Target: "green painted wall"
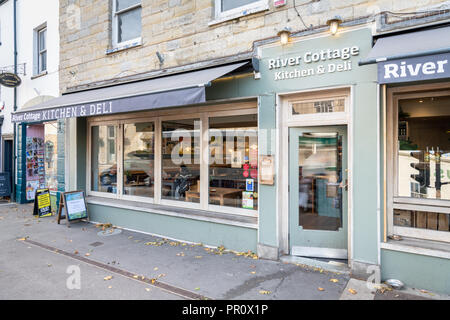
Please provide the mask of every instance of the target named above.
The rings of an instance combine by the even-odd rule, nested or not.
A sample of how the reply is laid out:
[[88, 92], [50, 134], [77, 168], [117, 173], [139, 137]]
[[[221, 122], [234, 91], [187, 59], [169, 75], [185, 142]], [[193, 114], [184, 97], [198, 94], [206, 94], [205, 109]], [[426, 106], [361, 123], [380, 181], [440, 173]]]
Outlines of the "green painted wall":
[[413, 288], [429, 290], [440, 293], [450, 294], [450, 260], [402, 252], [386, 250], [381, 249], [381, 271], [382, 281], [389, 279], [396, 279], [400, 280], [406, 285]]
[[150, 213], [102, 206], [90, 204], [88, 205], [90, 220], [103, 223], [109, 223], [126, 228], [164, 236], [165, 237], [217, 246], [223, 245], [225, 248], [241, 252], [250, 250], [256, 253], [256, 248], [257, 230], [248, 228], [227, 225], [170, 216]]

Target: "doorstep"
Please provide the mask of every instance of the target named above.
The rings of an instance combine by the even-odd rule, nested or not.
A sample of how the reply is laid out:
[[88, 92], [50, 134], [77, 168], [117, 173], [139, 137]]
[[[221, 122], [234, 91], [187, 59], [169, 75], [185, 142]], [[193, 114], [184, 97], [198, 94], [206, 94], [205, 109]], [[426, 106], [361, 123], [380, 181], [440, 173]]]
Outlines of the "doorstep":
[[236, 226], [245, 228], [258, 229], [258, 219], [257, 217], [218, 212], [187, 208], [164, 205], [153, 204], [149, 203], [135, 201], [114, 199], [92, 196], [89, 196], [85, 198], [88, 204], [105, 206], [128, 210], [138, 211], [183, 218]]
[[315, 268], [319, 268], [328, 271], [340, 274], [350, 275], [351, 271], [349, 267], [346, 263], [343, 263], [332, 261], [327, 262], [315, 259], [296, 256], [289, 255], [285, 255], [280, 257], [280, 261], [285, 263], [289, 263], [299, 265], [303, 265]]

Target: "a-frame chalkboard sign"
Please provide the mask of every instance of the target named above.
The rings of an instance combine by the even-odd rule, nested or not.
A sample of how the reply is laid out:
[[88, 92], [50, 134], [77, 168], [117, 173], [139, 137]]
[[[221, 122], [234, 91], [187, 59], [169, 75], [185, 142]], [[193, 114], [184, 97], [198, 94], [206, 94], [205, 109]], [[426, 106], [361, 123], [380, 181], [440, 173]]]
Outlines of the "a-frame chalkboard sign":
[[[69, 226], [71, 222], [78, 221], [85, 219], [89, 220], [88, 214], [84, 191], [72, 191], [70, 192], [64, 192], [60, 193], [60, 198], [57, 216], [57, 223], [60, 224], [61, 219], [66, 219], [67, 226]], [[62, 211], [63, 207], [65, 210], [65, 214], [66, 215], [62, 216]]]

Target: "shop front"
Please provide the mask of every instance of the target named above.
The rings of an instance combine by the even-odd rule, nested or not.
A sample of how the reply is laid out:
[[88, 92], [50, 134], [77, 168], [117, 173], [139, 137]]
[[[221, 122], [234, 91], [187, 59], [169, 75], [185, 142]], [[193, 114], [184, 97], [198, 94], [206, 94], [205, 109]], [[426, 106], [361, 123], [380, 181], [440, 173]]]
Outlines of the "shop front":
[[450, 293], [450, 220], [450, 56], [449, 27], [441, 27], [389, 36], [379, 38], [369, 56], [363, 60], [361, 64], [378, 63], [378, 81], [381, 85], [384, 135], [382, 140], [384, 159], [384, 230], [381, 248], [382, 277], [400, 279], [412, 286], [432, 289], [439, 292]]
[[76, 129], [67, 146], [66, 154], [73, 155], [65, 160], [75, 164], [76, 170], [69, 173], [69, 184], [86, 191], [90, 220], [96, 222], [107, 222], [123, 228], [145, 232], [165, 237], [218, 246], [223, 245], [229, 249], [241, 251], [256, 251], [259, 201], [258, 164], [258, 101], [257, 96], [239, 95], [233, 90], [228, 90], [235, 98], [211, 102], [207, 101], [207, 89], [214, 88], [214, 81], [226, 75], [238, 74], [238, 78], [253, 79], [253, 71], [248, 61], [242, 62], [131, 83], [68, 94], [29, 109], [19, 111], [13, 115], [13, 122], [28, 122], [28, 136], [42, 134], [41, 124], [29, 124], [34, 121], [63, 119], [74, 121]]
[[[358, 28], [346, 28], [335, 36], [325, 32], [309, 36], [294, 37], [285, 45], [278, 43], [261, 47], [258, 53], [261, 57], [261, 75], [260, 84], [264, 84], [265, 101], [271, 100], [275, 107], [271, 113], [260, 111], [260, 122], [273, 120], [272, 125], [277, 131], [275, 152], [277, 173], [276, 182], [277, 188], [271, 189], [271, 197], [276, 201], [269, 207], [274, 211], [265, 215], [264, 220], [272, 219], [271, 223], [260, 223], [259, 244], [274, 254], [285, 254], [299, 258], [337, 260], [353, 268], [378, 264], [378, 214], [377, 210], [378, 180], [377, 150], [378, 128], [376, 67], [358, 67], [358, 61], [368, 54], [372, 46], [372, 34], [368, 27], [363, 26]], [[260, 219], [264, 218], [260, 211]]]

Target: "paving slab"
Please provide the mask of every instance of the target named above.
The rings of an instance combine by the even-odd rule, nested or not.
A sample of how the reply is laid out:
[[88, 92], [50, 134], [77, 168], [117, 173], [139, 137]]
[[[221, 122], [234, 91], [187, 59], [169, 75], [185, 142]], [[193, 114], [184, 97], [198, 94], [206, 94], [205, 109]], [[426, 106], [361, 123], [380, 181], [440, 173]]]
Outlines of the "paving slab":
[[[84, 272], [80, 282], [93, 285], [89, 287], [93, 290], [87, 297], [94, 299], [98, 297], [108, 299], [113, 297], [100, 292], [96, 295], [94, 289], [98, 286], [109, 292], [115, 287], [125, 286], [123, 297], [131, 299], [180, 299], [179, 295], [150, 286], [152, 291], [145, 291], [147, 285], [115, 275], [111, 281], [124, 282], [114, 284], [110, 290], [103, 279], [109, 273], [94, 266], [96, 264], [113, 267], [137, 276], [155, 280], [172, 288], [178, 288], [210, 299], [231, 300], [299, 300], [320, 299], [337, 300], [341, 295], [349, 279], [349, 275], [294, 263], [259, 259], [252, 253], [229, 252], [224, 248], [209, 248], [204, 245], [175, 241], [142, 233], [108, 228], [104, 231], [95, 225], [87, 222], [71, 223], [69, 229], [63, 221], [58, 226], [55, 216], [38, 219], [32, 216], [32, 205], [18, 205], [10, 207], [0, 207], [0, 247], [4, 248], [1, 254], [13, 263], [8, 269], [8, 278], [14, 278], [16, 272], [18, 281], [23, 277], [21, 266], [26, 263], [31, 267], [37, 263], [46, 267], [47, 263], [54, 265], [60, 265], [57, 278], [45, 278], [39, 281], [34, 278], [26, 283], [32, 287], [38, 284], [42, 288], [39, 292], [42, 298], [56, 298], [50, 291], [53, 281], [61, 281], [69, 277], [64, 271], [69, 263], [78, 264], [88, 271]], [[38, 246], [34, 246], [31, 242], [68, 253], [64, 256]], [[22, 253], [25, 247], [30, 253], [30, 261], [24, 259]], [[18, 293], [11, 292], [4, 290], [3, 296], [16, 297]], [[0, 287], [6, 287], [8, 280], [0, 276]], [[125, 294], [140, 289], [144, 291], [138, 295]], [[17, 240], [26, 237], [26, 242]], [[70, 255], [81, 258], [75, 260]], [[0, 272], [5, 266], [0, 265]]]

